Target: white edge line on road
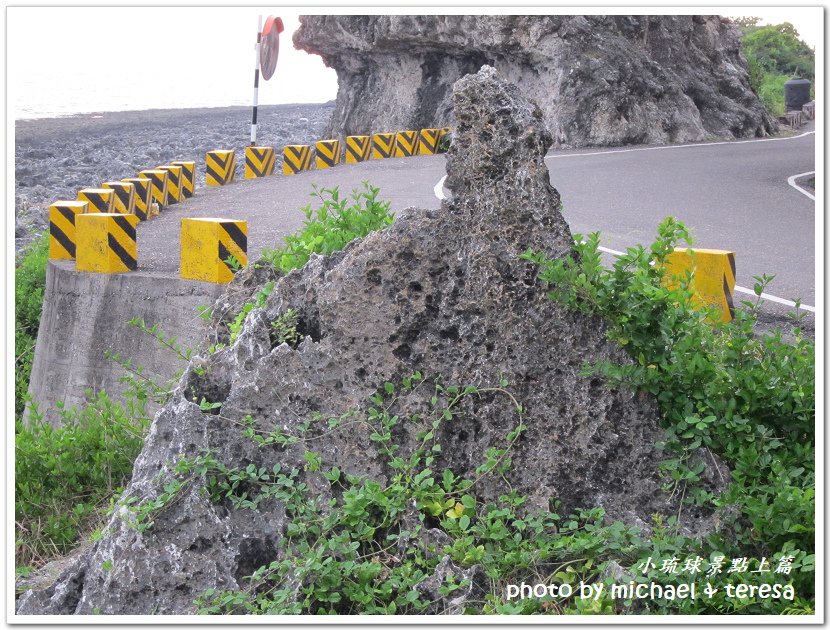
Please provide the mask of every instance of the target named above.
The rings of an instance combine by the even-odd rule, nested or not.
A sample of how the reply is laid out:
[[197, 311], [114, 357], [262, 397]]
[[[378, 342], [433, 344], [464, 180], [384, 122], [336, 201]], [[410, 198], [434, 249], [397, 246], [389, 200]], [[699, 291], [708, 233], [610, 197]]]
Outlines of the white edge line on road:
[[812, 200], [815, 201], [815, 196], [803, 188], [797, 185], [795, 182], [796, 179], [803, 177], [807, 175], [814, 175], [816, 171], [812, 171], [790, 176], [787, 180], [788, 184], [795, 189], [805, 195]]
[[434, 188], [434, 193], [436, 197], [440, 200], [446, 199], [446, 196], [444, 195], [443, 188], [444, 181], [447, 179], [445, 174], [437, 183]]
[[598, 246], [597, 249], [603, 252], [604, 252], [615, 255], [616, 256], [620, 256], [624, 255], [624, 252], [619, 251], [610, 249], [602, 246]]
[[[765, 293], [761, 293], [760, 297], [764, 299], [785, 305], [791, 307], [796, 307], [796, 303], [790, 300], [785, 299], [770, 295]], [[740, 286], [735, 286], [735, 290], [750, 295], [756, 295], [754, 291]], [[815, 313], [815, 307], [801, 304], [798, 308]]]
[[[765, 293], [761, 293], [760, 298], [795, 308], [797, 304], [793, 301], [789, 300]], [[625, 253], [617, 250], [613, 250], [602, 246], [598, 246], [598, 250], [617, 256], [621, 256]], [[750, 289], [736, 285], [733, 290], [750, 295], [756, 295], [754, 291]], [[804, 310], [815, 313], [815, 307], [803, 304], [798, 307]]]
[[809, 135], [815, 134], [815, 131], [809, 131], [796, 136], [781, 138], [769, 138], [733, 141], [726, 141], [703, 143], [699, 143], [680, 145], [669, 145], [615, 150], [611, 149], [602, 151], [568, 154], [550, 154], [545, 156], [545, 159], [553, 159], [575, 157], [599, 155], [608, 155], [622, 153], [641, 151], [662, 150], [697, 147], [758, 142], [784, 141], [802, 138]]

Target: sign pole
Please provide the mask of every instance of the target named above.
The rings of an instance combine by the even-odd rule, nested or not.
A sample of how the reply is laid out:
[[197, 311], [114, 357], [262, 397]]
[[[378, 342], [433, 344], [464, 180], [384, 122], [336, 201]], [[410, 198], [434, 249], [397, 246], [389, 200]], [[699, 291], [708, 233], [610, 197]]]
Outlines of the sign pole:
[[251, 127], [250, 146], [255, 146], [256, 142], [257, 120], [258, 92], [258, 88], [260, 69], [260, 52], [262, 33], [262, 15], [258, 15], [257, 40], [255, 48], [256, 56], [254, 80], [253, 103], [252, 120]]

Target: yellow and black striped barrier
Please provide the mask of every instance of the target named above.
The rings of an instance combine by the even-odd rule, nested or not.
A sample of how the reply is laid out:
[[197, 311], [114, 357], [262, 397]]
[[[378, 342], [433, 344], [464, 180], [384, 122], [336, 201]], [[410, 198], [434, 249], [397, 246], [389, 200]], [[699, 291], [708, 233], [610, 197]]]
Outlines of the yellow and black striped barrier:
[[341, 162], [341, 145], [339, 140], [334, 139], [315, 141], [316, 168], [319, 169], [331, 168], [337, 165]]
[[288, 175], [292, 175], [302, 171], [311, 169], [311, 162], [312, 154], [310, 145], [286, 145], [283, 151], [283, 174]]
[[409, 157], [417, 154], [418, 150], [418, 132], [406, 130], [397, 132], [395, 142], [394, 157]]
[[108, 213], [112, 211], [113, 201], [115, 194], [113, 190], [101, 188], [87, 188], [79, 191], [77, 197], [77, 201], [85, 201], [89, 204], [87, 212], [99, 212]]
[[167, 205], [173, 204], [177, 203], [183, 199], [181, 185], [183, 167], [176, 165], [169, 164], [157, 166], [157, 170], [162, 170], [168, 172]]
[[236, 164], [235, 153], [231, 150], [215, 150], [207, 152], [206, 157], [206, 184], [210, 186], [221, 186], [226, 185], [234, 181], [235, 176]]
[[346, 142], [345, 161], [350, 164], [359, 163], [370, 159], [371, 141], [371, 136], [346, 136]]
[[[156, 203], [160, 207], [165, 206], [168, 195], [167, 189], [168, 185], [168, 175], [167, 171], [156, 169], [149, 169], [138, 172], [140, 177], [151, 179], [151, 203]], [[152, 217], [152, 208], [150, 215]]]
[[76, 253], [76, 215], [87, 213], [88, 201], [56, 201], [49, 207], [49, 259], [61, 260], [70, 259], [75, 259]]
[[418, 136], [418, 154], [423, 155], [433, 155], [438, 153], [439, 144], [442, 134], [442, 130], [435, 128], [428, 128], [426, 129], [420, 129]]
[[383, 159], [392, 157], [395, 151], [396, 133], [378, 133], [372, 135], [372, 159]]
[[135, 178], [128, 178], [121, 181], [132, 184], [134, 188], [134, 204], [133, 213], [142, 221], [146, 220], [149, 216], [152, 200], [152, 182], [149, 178], [141, 177]]
[[76, 257], [76, 270], [103, 273], [116, 273], [136, 270], [137, 264], [136, 228], [139, 221], [138, 216], [112, 213], [90, 213], [76, 216], [76, 236], [77, 240]]
[[245, 160], [244, 175], [245, 179], [253, 179], [273, 175], [275, 168], [275, 151], [273, 147], [264, 147], [248, 146], [245, 150]]
[[734, 307], [733, 296], [736, 270], [735, 259], [735, 252], [723, 250], [682, 248], [677, 248], [666, 257], [665, 283], [672, 288], [679, 286], [679, 281], [684, 280], [688, 272], [693, 273], [689, 288], [693, 293], [693, 304], [703, 307], [714, 307], [720, 314], [720, 321], [727, 322], [734, 318]]
[[181, 199], [188, 199], [194, 196], [195, 192], [195, 183], [196, 161], [188, 161], [178, 160], [171, 162], [171, 165], [182, 167], [182, 172], [180, 185], [181, 189]]
[[229, 283], [236, 272], [247, 264], [247, 222], [213, 218], [186, 218], [181, 220], [181, 259], [180, 274], [182, 278], [218, 283]]
[[113, 190], [115, 194], [113, 199], [112, 212], [123, 214], [134, 214], [135, 198], [135, 186], [131, 183], [121, 181], [103, 182], [102, 188]]

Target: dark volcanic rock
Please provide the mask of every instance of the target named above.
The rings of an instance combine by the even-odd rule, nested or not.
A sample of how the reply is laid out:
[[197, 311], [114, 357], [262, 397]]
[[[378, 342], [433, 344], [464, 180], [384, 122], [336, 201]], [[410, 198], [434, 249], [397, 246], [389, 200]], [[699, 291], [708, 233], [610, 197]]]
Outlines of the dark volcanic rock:
[[[204, 158], [207, 150], [236, 149], [238, 165], [244, 165], [244, 147], [249, 143], [251, 112], [249, 107], [213, 108], [113, 112], [48, 119], [15, 120], [15, 223], [16, 252], [32, 241], [36, 233], [48, 228], [48, 206], [58, 200], [75, 199], [78, 190], [87, 187], [99, 187], [102, 182], [137, 176], [138, 171], [176, 160], [197, 160], [197, 187], [205, 186]], [[330, 104], [260, 105], [258, 112], [258, 144], [276, 147], [278, 156], [285, 144], [314, 142], [322, 137], [333, 108]]]
[[294, 46], [319, 56], [338, 73], [338, 97], [330, 128], [331, 133], [350, 134], [453, 125], [451, 87], [457, 79], [489, 63], [542, 107], [556, 146], [611, 145], [699, 141], [709, 137], [726, 138], [764, 136], [778, 129], [776, 121], [768, 115], [749, 85], [747, 66], [739, 47], [739, 31], [719, 16], [481, 16], [459, 15], [435, 16], [316, 16], [301, 17], [302, 27], [294, 34]]
[[[195, 457], [208, 448], [228, 467], [303, 468], [304, 446], [258, 447], [242, 431], [248, 415], [258, 430], [295, 432], [302, 421], [318, 412], [324, 419], [367, 407], [369, 395], [419, 369], [429, 381], [488, 388], [507, 378], [511, 394], [524, 408], [525, 432], [510, 452], [514, 465], [506, 476], [513, 489], [530, 497], [530, 508], [546, 508], [557, 498], [565, 509], [600, 506], [612, 517], [643, 526], [654, 512], [678, 511], [659, 490], [657, 407], [654, 400], [578, 376], [584, 362], [606, 359], [630, 361], [620, 348], [606, 340], [602, 321], [566, 311], [546, 298], [533, 266], [518, 258], [528, 246], [560, 257], [571, 250], [572, 238], [542, 158], [551, 140], [539, 109], [488, 67], [457, 82], [454, 91], [457, 136], [448, 158], [449, 184], [455, 196], [438, 211], [406, 209], [387, 230], [373, 233], [332, 257], [315, 257], [302, 269], [279, 278], [264, 308], [251, 310], [236, 341], [216, 354], [195, 357], [170, 401], [156, 417], [125, 494], [146, 503], [159, 495], [179, 457]], [[207, 588], [234, 589], [243, 585], [242, 577], [278, 557], [286, 522], [284, 505], [271, 498], [255, 509], [234, 510], [208, 500], [197, 477], [174, 503], [155, 516], [154, 528], [142, 533], [129, 526], [131, 515], [125, 508], [110, 521], [108, 533], [49, 589], [23, 596], [20, 613], [133, 614], [194, 613], [193, 599]], [[440, 426], [442, 450], [434, 466], [472, 479], [488, 448], [504, 446], [505, 436], [519, 421], [509, 396], [492, 390], [463, 400], [462, 414]], [[313, 445], [325, 462], [347, 473], [385, 480], [390, 471], [365, 425], [353, 422], [348, 428], [319, 435]], [[462, 570], [445, 558], [417, 590], [433, 601], [431, 611], [456, 610], [476, 600], [481, 567]], [[274, 342], [271, 323], [290, 308], [296, 309], [305, 339], [295, 347]], [[389, 412], [407, 419], [427, 409], [435, 389], [424, 386], [396, 399]], [[471, 578], [470, 588], [448, 601], [432, 600], [443, 574]], [[478, 499], [490, 501], [507, 490], [503, 481], [486, 476], [474, 487]], [[300, 479], [325, 502], [335, 491], [317, 472], [300, 472]], [[395, 427], [402, 454], [410, 452], [416, 442], [414, 423], [406, 421]], [[440, 531], [426, 528], [412, 546], [436, 546], [434, 558], [442, 558]], [[202, 413], [194, 400], [222, 403], [220, 414]], [[253, 289], [257, 275], [252, 272], [234, 288], [239, 294]], [[214, 334], [228, 340], [220, 327]]]

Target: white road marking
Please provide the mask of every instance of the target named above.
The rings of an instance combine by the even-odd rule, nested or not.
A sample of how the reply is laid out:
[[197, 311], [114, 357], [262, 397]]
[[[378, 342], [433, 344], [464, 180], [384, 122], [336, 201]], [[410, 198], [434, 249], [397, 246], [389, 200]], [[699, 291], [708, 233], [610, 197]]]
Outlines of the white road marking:
[[[765, 293], [761, 293], [760, 298], [778, 303], [791, 307], [796, 307], [796, 303], [793, 301], [781, 298]], [[750, 289], [738, 286], [735, 286], [735, 290], [743, 293], [755, 296], [755, 292]], [[815, 313], [815, 307], [807, 305], [801, 304], [797, 306], [804, 310]]]
[[619, 251], [610, 249], [602, 246], [598, 246], [597, 249], [603, 252], [604, 252], [615, 255], [616, 256], [620, 256], [624, 255], [624, 252]]
[[807, 175], [814, 175], [816, 171], [810, 171], [789, 177], [787, 181], [789, 185], [808, 197], [815, 202], [815, 196], [808, 191], [801, 187], [796, 184], [795, 181], [797, 179], [803, 177]]
[[443, 191], [443, 184], [446, 179], [446, 174], [437, 183], [434, 188], [434, 194], [438, 199], [443, 201], [446, 197]]
[[802, 138], [809, 135], [815, 134], [815, 131], [809, 131], [796, 136], [781, 138], [769, 138], [734, 141], [726, 141], [703, 143], [699, 143], [680, 145], [667, 145], [616, 150], [612, 149], [601, 151], [590, 152], [571, 154], [550, 154], [545, 156], [545, 159], [554, 159], [585, 156], [602, 155], [642, 151], [663, 150], [709, 146], [763, 142], [784, 141]]

